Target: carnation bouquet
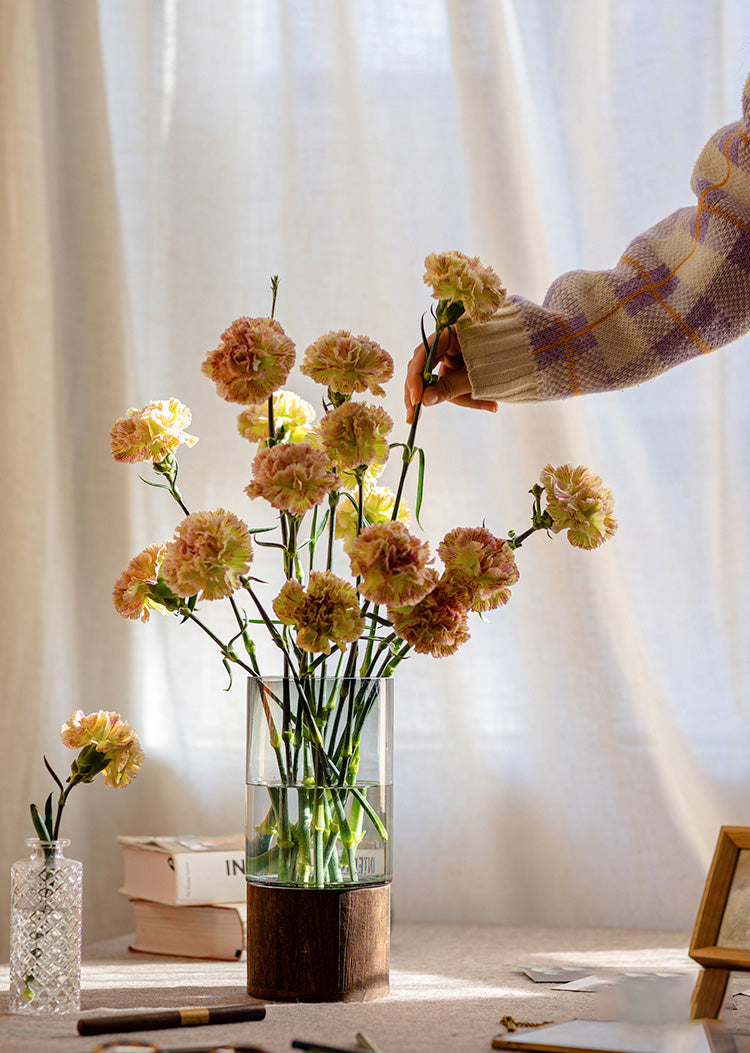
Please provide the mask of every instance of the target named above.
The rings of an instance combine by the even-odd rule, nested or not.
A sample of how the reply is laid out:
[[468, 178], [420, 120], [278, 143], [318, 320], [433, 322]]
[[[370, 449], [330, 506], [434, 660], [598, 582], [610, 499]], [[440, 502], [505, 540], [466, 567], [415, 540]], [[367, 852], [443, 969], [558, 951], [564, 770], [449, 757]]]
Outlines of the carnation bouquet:
[[[192, 623], [213, 641], [228, 673], [241, 668], [261, 694], [262, 716], [277, 768], [249, 822], [247, 872], [287, 884], [318, 887], [362, 880], [357, 853], [366, 841], [388, 842], [387, 811], [376, 806], [358, 774], [364, 729], [378, 696], [376, 685], [413, 652], [441, 658], [452, 654], [469, 638], [468, 617], [504, 606], [519, 576], [515, 553], [534, 532], [566, 533], [573, 546], [592, 550], [614, 533], [613, 498], [597, 476], [582, 467], [548, 465], [532, 489], [531, 523], [526, 530], [500, 538], [485, 526], [455, 526], [436, 547], [443, 569], [437, 569], [428, 544], [413, 531], [403, 494], [411, 465], [417, 464], [415, 515], [418, 523], [424, 487], [424, 453], [416, 444], [418, 405], [405, 443], [391, 441], [392, 419], [372, 398], [382, 397], [394, 370], [392, 357], [372, 339], [339, 329], [322, 335], [305, 349], [299, 371], [323, 387], [322, 414], [284, 386], [296, 359], [295, 346], [274, 316], [278, 279], [273, 279], [271, 317], [236, 319], [201, 366], [224, 400], [243, 406], [236, 423], [241, 436], [258, 446], [245, 494], [275, 509], [276, 527], [251, 527], [229, 510], [189, 511], [178, 488], [177, 450], [194, 445], [190, 411], [176, 399], [152, 402], [115, 422], [111, 435], [113, 456], [121, 462], [149, 462], [185, 515], [169, 542], [151, 544], [136, 556], [114, 586], [114, 606], [123, 617], [147, 621], [154, 610]], [[422, 326], [426, 362], [423, 381], [430, 384], [440, 333], [465, 313], [479, 323], [492, 316], [506, 294], [493, 270], [455, 251], [427, 257], [425, 280], [433, 289], [435, 336], [428, 338]], [[277, 549], [283, 580], [269, 591], [251, 572], [255, 545]], [[259, 666], [255, 641], [257, 631], [268, 633], [278, 652], [283, 678], [269, 686]], [[201, 616], [201, 604], [227, 600], [237, 629], [230, 639], [221, 639]], [[396, 492], [382, 485], [381, 472], [394, 451], [401, 451]]]

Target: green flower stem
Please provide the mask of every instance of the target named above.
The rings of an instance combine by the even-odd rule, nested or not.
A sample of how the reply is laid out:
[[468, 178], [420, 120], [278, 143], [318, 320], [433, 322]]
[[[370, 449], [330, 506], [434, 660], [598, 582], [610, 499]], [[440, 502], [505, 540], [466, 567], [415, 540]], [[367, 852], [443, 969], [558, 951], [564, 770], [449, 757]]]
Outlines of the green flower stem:
[[315, 550], [317, 542], [316, 540], [317, 532], [318, 505], [314, 505], [308, 545], [309, 551], [309, 557], [308, 574], [312, 572], [313, 568]]
[[[422, 407], [421, 399], [414, 409], [414, 413], [408, 437], [402, 453], [402, 467], [391, 518], [397, 520], [399, 514], [401, 499], [408, 469], [414, 457], [415, 449], [414, 444]], [[438, 322], [431, 347], [423, 331], [423, 341], [426, 353], [425, 366], [423, 373], [423, 381], [425, 386], [429, 383], [431, 375], [440, 334], [447, 324]]]
[[182, 617], [186, 617], [195, 623], [202, 631], [208, 635], [221, 651], [223, 657], [228, 661], [237, 664], [247, 672], [253, 678], [259, 678], [259, 672], [239, 658], [232, 648], [224, 644], [216, 634], [211, 630], [186, 606], [181, 608], [179, 612]]
[[152, 467], [154, 471], [165, 479], [167, 485], [160, 488], [166, 488], [186, 516], [190, 514], [189, 510], [185, 504], [181, 494], [177, 486], [178, 464], [173, 454], [168, 454], [162, 461], [152, 463]]
[[245, 649], [249, 657], [257, 676], [260, 677], [260, 670], [258, 665], [254, 641], [250, 638], [247, 632], [247, 624], [240, 611], [233, 595], [230, 595], [229, 600], [240, 630]]
[[532, 526], [520, 535], [512, 535], [507, 542], [511, 549], [515, 549], [520, 548], [524, 541], [543, 527]]
[[285, 662], [291, 666], [291, 661], [283, 638], [263, 607], [252, 588], [248, 579], [240, 577], [240, 582], [243, 587], [248, 593], [259, 612], [264, 623], [270, 634], [273, 641], [282, 652], [284, 656]]
[[279, 788], [279, 804], [277, 845], [279, 849], [279, 880], [283, 882], [289, 881], [291, 874], [292, 856], [295, 844], [289, 820], [288, 793], [287, 786]]
[[334, 547], [336, 511], [340, 495], [338, 491], [334, 491], [329, 494], [329, 511], [328, 534], [328, 541], [326, 565], [326, 569], [330, 571], [332, 568]]
[[273, 395], [269, 395], [267, 402], [268, 439], [268, 447], [275, 445], [276, 441], [274, 420]]
[[[297, 871], [306, 885], [309, 881], [310, 872], [313, 867], [313, 853], [311, 833], [313, 824], [313, 813], [311, 801], [312, 794], [308, 786], [306, 776], [305, 781], [306, 785], [298, 789], [298, 800], [299, 816], [298, 820], [299, 846], [297, 865]], [[305, 770], [307, 775], [309, 759], [306, 755], [305, 762]], [[310, 781], [314, 781], [311, 776]]]

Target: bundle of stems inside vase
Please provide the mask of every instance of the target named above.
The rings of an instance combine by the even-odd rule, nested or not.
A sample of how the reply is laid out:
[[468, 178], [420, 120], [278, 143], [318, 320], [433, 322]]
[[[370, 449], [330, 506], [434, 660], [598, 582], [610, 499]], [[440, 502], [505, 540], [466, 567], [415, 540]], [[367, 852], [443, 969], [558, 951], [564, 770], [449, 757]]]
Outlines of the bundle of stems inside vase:
[[[249, 767], [262, 749], [272, 751], [276, 770], [259, 782], [248, 780], [248, 832], [246, 873], [248, 878], [314, 886], [388, 879], [391, 865], [386, 863], [391, 793], [390, 748], [390, 684], [373, 679], [321, 677], [311, 678], [290, 677], [250, 684]], [[255, 821], [266, 804], [260, 822]], [[362, 766], [363, 747], [367, 755]]]

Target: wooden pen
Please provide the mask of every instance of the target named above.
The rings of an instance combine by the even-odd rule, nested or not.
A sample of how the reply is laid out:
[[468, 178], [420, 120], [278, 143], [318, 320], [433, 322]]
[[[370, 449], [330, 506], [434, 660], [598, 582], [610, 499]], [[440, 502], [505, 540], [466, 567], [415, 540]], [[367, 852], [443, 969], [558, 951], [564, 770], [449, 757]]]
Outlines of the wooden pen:
[[265, 1017], [266, 1011], [264, 1006], [241, 1004], [223, 1006], [162, 1010], [150, 1012], [114, 1013], [96, 1017], [83, 1017], [78, 1020], [77, 1028], [80, 1035], [116, 1034], [125, 1032], [251, 1021], [260, 1020]]

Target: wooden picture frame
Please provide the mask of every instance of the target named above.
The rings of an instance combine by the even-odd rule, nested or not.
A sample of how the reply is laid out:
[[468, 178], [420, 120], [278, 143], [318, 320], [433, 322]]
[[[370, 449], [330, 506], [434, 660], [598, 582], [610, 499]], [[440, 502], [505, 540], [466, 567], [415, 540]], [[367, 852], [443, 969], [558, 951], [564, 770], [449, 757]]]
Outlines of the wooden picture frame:
[[731, 970], [750, 971], [750, 827], [723, 826], [720, 831], [691, 939], [689, 950], [690, 957], [702, 966], [693, 995], [691, 1019], [717, 1019], [724, 999]]
[[[723, 826], [720, 831], [713, 859], [704, 890], [689, 949], [690, 957], [703, 966], [740, 970], [750, 970], [750, 827]], [[742, 927], [746, 918], [746, 934], [738, 939], [736, 935]]]

